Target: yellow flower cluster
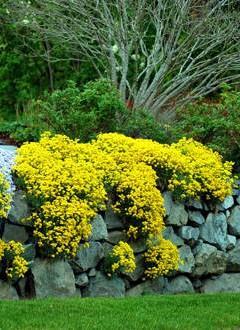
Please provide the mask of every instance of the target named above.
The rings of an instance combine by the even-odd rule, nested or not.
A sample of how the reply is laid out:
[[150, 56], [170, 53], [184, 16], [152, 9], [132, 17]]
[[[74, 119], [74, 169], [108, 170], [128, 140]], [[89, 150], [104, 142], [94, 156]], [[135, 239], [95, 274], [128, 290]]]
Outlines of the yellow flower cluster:
[[111, 271], [113, 272], [120, 271], [124, 273], [130, 273], [134, 271], [136, 267], [134, 254], [132, 249], [129, 245], [128, 243], [121, 241], [116, 245], [114, 246], [111, 252], [111, 257], [113, 261], [112, 265], [111, 266]]
[[145, 261], [146, 265], [145, 274], [148, 278], [155, 278], [164, 275], [168, 274], [170, 271], [177, 270], [179, 266], [180, 262], [179, 252], [177, 248], [171, 241], [161, 238], [157, 244], [150, 245], [148, 249], [144, 254]]
[[10, 187], [10, 185], [1, 172], [0, 174], [0, 217], [2, 218], [6, 218], [9, 210], [10, 209], [11, 199], [11, 195], [8, 191]]
[[233, 162], [223, 162], [222, 157], [217, 153], [197, 142], [192, 139], [183, 138], [178, 143], [170, 145], [162, 144], [144, 139], [133, 139], [117, 133], [111, 133], [109, 134], [101, 134], [95, 143], [98, 148], [106, 152], [110, 152], [113, 159], [117, 162], [119, 170], [129, 167], [134, 163], [144, 163], [152, 167], [156, 172], [160, 188], [167, 188], [175, 193], [175, 195], [183, 199], [188, 198], [197, 198], [204, 197], [208, 199], [223, 200], [227, 195], [231, 194], [233, 182], [232, 171]]
[[42, 255], [46, 255], [53, 258], [57, 256], [70, 257], [74, 257], [76, 254], [81, 241], [86, 241], [91, 233], [91, 227], [90, 220], [95, 216], [95, 211], [88, 206], [90, 205], [76, 197], [72, 197], [69, 201], [66, 197], [58, 197], [52, 201], [54, 202], [46, 202], [41, 206], [39, 211], [31, 216], [31, 220], [34, 225], [34, 235], [37, 239]]
[[129, 218], [128, 225], [129, 225], [128, 236], [137, 238], [137, 232], [146, 235], [157, 235], [163, 230], [164, 224], [163, 220], [164, 212], [163, 198], [156, 186], [156, 182], [157, 176], [153, 169], [143, 163], [134, 164], [122, 172], [116, 188], [117, 202], [112, 206], [115, 211], [128, 217]]
[[0, 262], [2, 262], [4, 258], [3, 268], [5, 273], [6, 278], [10, 280], [16, 280], [24, 276], [28, 269], [28, 262], [23, 258], [24, 249], [21, 243], [13, 241], [5, 242], [2, 240], [0, 240]]

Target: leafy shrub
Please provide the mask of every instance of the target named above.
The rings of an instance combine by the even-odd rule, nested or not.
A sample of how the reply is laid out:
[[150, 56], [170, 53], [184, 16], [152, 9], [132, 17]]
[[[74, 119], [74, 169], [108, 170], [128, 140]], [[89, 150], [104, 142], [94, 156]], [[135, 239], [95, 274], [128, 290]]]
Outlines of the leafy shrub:
[[135, 138], [139, 138], [150, 139], [161, 143], [165, 143], [170, 140], [171, 136], [167, 129], [162, 125], [156, 121], [149, 111], [143, 109], [139, 109], [134, 111], [129, 111], [122, 121], [118, 126], [116, 131], [125, 135]]
[[[125, 106], [121, 101], [117, 91], [108, 80], [99, 80], [85, 85], [82, 93], [73, 82], [69, 82], [69, 86], [65, 89], [61, 90], [57, 90], [51, 94], [47, 94], [43, 100], [35, 100], [29, 107], [26, 113], [19, 122], [19, 130], [11, 135], [16, 139], [23, 141], [24, 136], [30, 140], [37, 140], [39, 137], [39, 133], [47, 129], [55, 133], [59, 133], [64, 134], [72, 138], [77, 138], [84, 142], [96, 137], [96, 133], [115, 131], [119, 120], [126, 110]], [[29, 131], [33, 131], [33, 137], [29, 136]], [[21, 130], [24, 132], [20, 135]]]
[[1, 278], [6, 279], [13, 281], [25, 276], [24, 275], [28, 269], [28, 262], [25, 260], [24, 255], [24, 248], [21, 243], [13, 241], [5, 242], [4, 241], [0, 239], [0, 255], [1, 271], [1, 275], [0, 273]]
[[108, 80], [97, 80], [86, 84], [82, 92], [73, 82], [69, 82], [68, 88], [61, 90], [57, 90], [51, 94], [46, 94], [44, 99], [34, 100], [29, 104], [25, 111], [17, 121], [5, 122], [0, 122], [0, 132], [9, 135], [18, 142], [31, 141], [38, 141], [42, 132], [48, 130], [57, 133], [64, 134], [72, 138], [78, 138], [81, 142], [86, 142], [96, 137], [96, 135], [102, 132], [119, 132], [132, 137], [138, 137], [147, 138], [161, 142], [166, 142], [168, 139], [168, 133], [163, 127], [154, 120], [150, 113], [141, 109], [133, 112], [128, 109], [120, 99], [118, 92]]
[[173, 129], [173, 135], [176, 140], [184, 136], [191, 137], [200, 142], [207, 145], [224, 156], [225, 159], [239, 162], [240, 158], [240, 92], [229, 89], [229, 87], [225, 85], [219, 101], [218, 102], [210, 103], [201, 102], [191, 104], [184, 108], [178, 110], [177, 118], [177, 122]]

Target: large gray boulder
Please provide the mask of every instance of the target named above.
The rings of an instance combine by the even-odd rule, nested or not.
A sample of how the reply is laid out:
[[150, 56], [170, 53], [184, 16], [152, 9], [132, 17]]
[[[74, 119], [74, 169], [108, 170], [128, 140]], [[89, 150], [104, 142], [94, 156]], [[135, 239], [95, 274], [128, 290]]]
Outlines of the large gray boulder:
[[95, 216], [91, 223], [92, 227], [92, 231], [91, 235], [89, 239], [93, 241], [97, 241], [104, 240], [108, 237], [108, 233], [106, 224], [103, 219], [101, 215], [100, 216], [99, 214]]
[[183, 245], [179, 250], [180, 258], [182, 262], [179, 267], [178, 271], [181, 273], [192, 273], [193, 270], [195, 265], [195, 259], [192, 252], [190, 247], [187, 245]]
[[227, 220], [225, 214], [223, 213], [216, 214], [210, 213], [207, 217], [206, 222], [202, 225], [200, 227], [200, 236], [204, 241], [213, 245], [220, 249], [225, 251], [228, 244], [227, 235]]
[[15, 300], [19, 299], [18, 295], [17, 294], [16, 289], [13, 287], [8, 283], [0, 280], [0, 300]]
[[42, 298], [54, 296], [57, 297], [73, 296], [76, 292], [75, 284], [75, 280], [73, 272], [68, 262], [61, 260], [46, 260], [36, 259], [33, 265], [32, 269], [32, 273], [34, 278], [34, 282], [36, 294], [36, 298]]
[[93, 268], [97, 266], [100, 261], [104, 256], [104, 250], [102, 244], [98, 242], [89, 242], [89, 247], [87, 247], [81, 246], [78, 252], [74, 261], [74, 269], [77, 268], [82, 271], [85, 271], [91, 268]]
[[203, 282], [203, 285], [201, 289], [201, 292], [206, 293], [228, 292], [240, 292], [240, 273], [235, 273], [229, 274], [225, 273], [215, 279], [208, 279]]
[[178, 276], [169, 281], [166, 293], [171, 294], [181, 294], [190, 293], [194, 293], [194, 289], [192, 284], [188, 277], [181, 275], [179, 276]]
[[179, 246], [183, 246], [184, 244], [184, 242], [182, 238], [175, 234], [175, 233], [172, 227], [171, 226], [167, 226], [164, 230], [163, 233], [163, 237], [168, 240], [169, 240], [174, 244], [179, 247]]
[[78, 275], [75, 278], [75, 283], [77, 287], [84, 287], [88, 285], [89, 281], [88, 277], [86, 273], [82, 273]]
[[197, 241], [197, 240], [199, 236], [199, 229], [191, 226], [181, 226], [179, 230], [179, 236], [186, 241]]
[[133, 250], [135, 254], [141, 253], [146, 251], [147, 250], [146, 239], [142, 238], [140, 238], [138, 239], [133, 241], [129, 243], [129, 244]]
[[23, 224], [25, 218], [29, 217], [30, 213], [30, 209], [27, 202], [25, 195], [22, 191], [16, 191], [13, 196], [11, 207], [11, 208], [8, 214], [8, 218], [12, 223], [19, 224]]
[[4, 241], [8, 242], [12, 240], [22, 243], [26, 242], [28, 239], [28, 235], [26, 231], [25, 227], [7, 223], [5, 223], [4, 228], [4, 230], [2, 238]]
[[107, 228], [111, 230], [116, 229], [123, 229], [124, 227], [123, 223], [119, 216], [115, 213], [113, 211], [111, 208], [108, 208], [105, 213], [105, 217], [104, 217]]
[[144, 259], [142, 255], [137, 255], [135, 258], [136, 268], [133, 272], [130, 273], [126, 273], [126, 275], [129, 280], [134, 282], [138, 280], [143, 276], [144, 272]]
[[126, 241], [127, 239], [128, 238], [126, 233], [122, 231], [111, 231], [113, 232], [109, 232], [108, 236], [107, 241], [112, 244], [116, 244], [120, 242], [121, 241]]
[[225, 253], [221, 251], [217, 250], [217, 248], [213, 246], [208, 244], [200, 243], [193, 252], [194, 252], [195, 258], [195, 267], [192, 273], [193, 276], [198, 277], [199, 277], [211, 274], [221, 274], [225, 272], [227, 263], [227, 259]]
[[163, 277], [160, 277], [153, 280], [148, 280], [135, 286], [131, 288], [126, 292], [126, 296], [133, 296], [148, 295], [159, 294], [163, 294], [167, 292], [168, 283], [168, 279]]
[[226, 197], [223, 202], [219, 205], [219, 209], [222, 210], [226, 210], [230, 208], [234, 205], [234, 200], [232, 196], [230, 195]]
[[174, 202], [172, 205], [169, 216], [166, 219], [166, 224], [171, 225], [179, 226], [186, 225], [188, 220], [188, 214], [185, 209], [184, 206], [184, 204], [178, 202]]
[[114, 276], [110, 278], [106, 277], [106, 276], [99, 272], [97, 272], [96, 276], [90, 278], [89, 284], [83, 291], [83, 296], [88, 297], [124, 297], [125, 295], [125, 286], [124, 281], [120, 278]]
[[240, 272], [240, 240], [238, 240], [234, 249], [231, 250], [227, 255], [227, 271], [230, 272]]
[[197, 225], [201, 225], [205, 222], [205, 218], [204, 217], [200, 211], [191, 211], [187, 212], [189, 213], [189, 220], [195, 224]]
[[240, 237], [240, 206], [235, 206], [232, 211], [230, 217], [228, 218], [228, 222], [229, 230], [230, 234], [232, 234], [238, 237]]
[[204, 208], [203, 203], [199, 200], [190, 200], [188, 201], [187, 201], [186, 205], [189, 207], [199, 210], [203, 210]]

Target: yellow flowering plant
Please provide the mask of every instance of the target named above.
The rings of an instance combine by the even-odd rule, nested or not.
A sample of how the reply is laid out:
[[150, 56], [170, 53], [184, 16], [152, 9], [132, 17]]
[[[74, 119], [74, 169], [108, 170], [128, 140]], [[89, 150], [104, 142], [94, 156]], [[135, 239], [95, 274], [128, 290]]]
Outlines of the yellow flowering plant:
[[163, 218], [165, 213], [162, 196], [156, 185], [157, 176], [151, 167], [148, 166], [143, 163], [134, 164], [125, 170], [121, 172], [118, 184], [116, 186], [116, 201], [113, 206], [113, 209], [120, 214], [128, 217], [127, 226], [127, 233], [129, 237], [136, 238], [140, 236], [152, 235], [156, 235], [161, 233], [164, 227], [164, 223]]
[[94, 217], [95, 212], [86, 202], [74, 197], [70, 201], [65, 197], [58, 197], [52, 202], [45, 202], [36, 213], [35, 211], [28, 220], [32, 222], [34, 226], [34, 235], [37, 240], [38, 246], [41, 254], [50, 257], [65, 257], [70, 258], [75, 256], [77, 252], [80, 243], [87, 241], [87, 240], [91, 233], [91, 227], [90, 220]]
[[161, 238], [156, 242], [155, 242], [149, 246], [147, 250], [144, 254], [145, 264], [145, 273], [146, 277], [153, 279], [157, 277], [165, 275], [170, 272], [178, 269], [180, 263], [180, 259], [179, 252], [177, 248], [171, 241]]
[[133, 272], [135, 270], [136, 266], [134, 254], [133, 250], [127, 242], [120, 241], [120, 242], [113, 247], [111, 251], [108, 255], [105, 262], [105, 268], [106, 272], [110, 274], [115, 273], [124, 273], [124, 274]]
[[0, 240], [0, 255], [1, 273], [0, 275], [2, 279], [6, 279], [11, 281], [15, 281], [23, 277], [28, 270], [29, 263], [25, 260], [24, 255], [24, 248], [22, 244], [18, 242], [12, 241], [6, 242], [2, 240]]
[[10, 209], [11, 199], [11, 195], [9, 192], [10, 185], [3, 174], [4, 173], [0, 173], [0, 217], [2, 218], [6, 218], [9, 210]]

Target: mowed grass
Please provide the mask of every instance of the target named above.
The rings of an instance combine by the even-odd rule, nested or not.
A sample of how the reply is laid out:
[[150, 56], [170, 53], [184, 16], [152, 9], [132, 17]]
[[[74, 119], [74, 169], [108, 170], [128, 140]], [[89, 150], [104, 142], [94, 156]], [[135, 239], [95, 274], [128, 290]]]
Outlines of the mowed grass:
[[78, 298], [64, 299], [49, 299], [17, 301], [0, 301], [0, 330], [17, 329], [85, 329], [102, 329], [104, 330], [109, 329], [113, 330], [120, 329], [128, 330], [135, 329], [139, 330], [144, 329], [150, 330], [155, 329], [208, 329], [240, 329], [240, 294], [219, 294], [215, 295], [192, 295], [170, 296], [144, 296], [135, 298], [124, 298], [120, 299], [104, 298], [82, 299]]

